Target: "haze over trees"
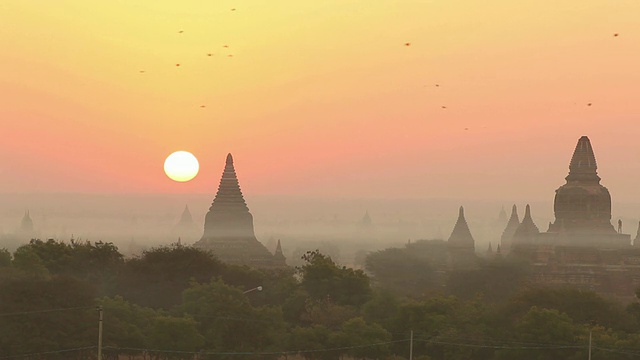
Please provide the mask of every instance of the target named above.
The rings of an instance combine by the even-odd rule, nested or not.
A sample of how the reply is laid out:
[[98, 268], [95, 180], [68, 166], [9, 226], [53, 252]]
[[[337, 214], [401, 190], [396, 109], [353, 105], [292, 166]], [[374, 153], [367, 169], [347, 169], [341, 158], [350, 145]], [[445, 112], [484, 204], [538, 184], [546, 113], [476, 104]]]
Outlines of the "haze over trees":
[[[440, 242], [418, 242], [401, 249], [390, 249], [372, 254], [366, 260], [370, 274], [338, 265], [328, 256], [318, 251], [308, 251], [302, 258], [304, 265], [294, 269], [258, 270], [221, 263], [212, 254], [178, 244], [150, 249], [138, 257], [127, 259], [111, 243], [67, 242], [34, 240], [12, 252], [0, 250], [0, 354], [6, 358], [95, 359], [97, 342], [97, 305], [104, 308], [104, 356], [108, 359], [136, 357], [161, 359], [236, 358], [240, 353], [247, 357], [265, 359], [296, 355], [306, 359], [407, 359], [412, 331], [414, 359], [577, 359], [586, 357], [589, 332], [592, 332], [593, 351], [599, 359], [630, 359], [640, 355], [640, 307], [636, 303], [627, 306], [607, 300], [591, 292], [566, 289], [539, 289], [522, 286], [516, 281], [527, 267], [498, 259], [479, 263], [478, 267], [442, 279], [436, 272]], [[419, 248], [432, 255], [422, 256]]]

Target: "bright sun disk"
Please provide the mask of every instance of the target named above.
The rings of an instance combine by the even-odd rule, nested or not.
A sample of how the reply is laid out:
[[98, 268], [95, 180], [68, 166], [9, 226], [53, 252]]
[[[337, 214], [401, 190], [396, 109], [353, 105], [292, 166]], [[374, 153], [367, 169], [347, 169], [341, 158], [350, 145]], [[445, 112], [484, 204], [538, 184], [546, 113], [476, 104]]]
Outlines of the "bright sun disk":
[[199, 168], [199, 163], [196, 157], [188, 151], [176, 151], [167, 157], [164, 163], [164, 170], [167, 176], [174, 181], [183, 182], [191, 180], [198, 174]]

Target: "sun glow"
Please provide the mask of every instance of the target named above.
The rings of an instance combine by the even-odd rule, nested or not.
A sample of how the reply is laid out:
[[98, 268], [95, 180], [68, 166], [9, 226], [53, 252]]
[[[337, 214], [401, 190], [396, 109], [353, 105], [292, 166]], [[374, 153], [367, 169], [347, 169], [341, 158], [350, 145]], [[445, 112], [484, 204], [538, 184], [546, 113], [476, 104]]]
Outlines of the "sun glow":
[[164, 163], [164, 170], [167, 176], [174, 181], [185, 182], [193, 179], [198, 174], [199, 168], [199, 163], [196, 157], [188, 151], [176, 151], [167, 157]]

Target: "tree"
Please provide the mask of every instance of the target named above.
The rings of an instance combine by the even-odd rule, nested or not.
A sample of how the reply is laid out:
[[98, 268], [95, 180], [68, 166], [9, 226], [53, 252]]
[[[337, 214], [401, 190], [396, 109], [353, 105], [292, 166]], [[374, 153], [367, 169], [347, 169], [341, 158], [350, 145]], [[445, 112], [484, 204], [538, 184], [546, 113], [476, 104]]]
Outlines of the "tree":
[[3, 267], [7, 267], [11, 265], [11, 255], [9, 251], [5, 248], [1, 248], [3, 249], [0, 249], [0, 268]]
[[[3, 314], [0, 323], [0, 352], [3, 356], [16, 357], [25, 354], [90, 347], [96, 345], [98, 316], [94, 302], [95, 290], [89, 285], [79, 280], [69, 277], [54, 277], [47, 279], [28, 277], [20, 279], [9, 280], [0, 283], [0, 314]], [[50, 355], [48, 359], [61, 359], [70, 357], [71, 353]], [[86, 351], [73, 353], [74, 358], [83, 359], [87, 356]]]
[[207, 282], [214, 276], [220, 273], [223, 266], [211, 253], [191, 247], [174, 244], [169, 246], [158, 247], [144, 252], [141, 257], [128, 260], [119, 275], [118, 282], [118, 293], [128, 300], [142, 306], [167, 309], [180, 304], [183, 291], [188, 288], [193, 280], [197, 282]]
[[297, 270], [301, 279], [301, 287], [309, 294], [312, 299], [319, 300], [323, 300], [328, 297], [337, 304], [342, 305], [350, 305], [359, 306], [368, 301], [372, 294], [369, 279], [363, 271], [344, 267], [338, 267], [331, 258], [316, 250], [307, 252], [302, 258], [307, 263]]
[[282, 312], [277, 308], [269, 307], [253, 308], [247, 300], [247, 296], [240, 289], [229, 286], [218, 279], [213, 279], [206, 284], [192, 283], [190, 288], [183, 292], [183, 302], [180, 310], [197, 321], [200, 333], [204, 335], [206, 348], [218, 351], [251, 351], [258, 350], [262, 351], [279, 349], [285, 332], [285, 324], [282, 318]]
[[149, 339], [150, 346], [159, 357], [166, 359], [193, 359], [193, 353], [199, 352], [204, 343], [204, 338], [197, 330], [197, 324], [193, 319], [164, 316], [160, 316], [155, 319]]
[[576, 345], [584, 332], [584, 328], [575, 325], [572, 319], [566, 314], [562, 313], [555, 309], [545, 309], [534, 306], [527, 313], [517, 324], [515, 330], [515, 338], [518, 342], [525, 343], [530, 345], [528, 349], [515, 349], [501, 350], [497, 352], [498, 359], [516, 359], [531, 360], [556, 359], [569, 359], [576, 351]]
[[390, 333], [377, 324], [368, 324], [362, 318], [358, 317], [345, 322], [341, 330], [341, 334], [350, 348], [347, 354], [356, 359], [384, 359], [389, 353], [389, 344], [387, 344], [391, 339]]

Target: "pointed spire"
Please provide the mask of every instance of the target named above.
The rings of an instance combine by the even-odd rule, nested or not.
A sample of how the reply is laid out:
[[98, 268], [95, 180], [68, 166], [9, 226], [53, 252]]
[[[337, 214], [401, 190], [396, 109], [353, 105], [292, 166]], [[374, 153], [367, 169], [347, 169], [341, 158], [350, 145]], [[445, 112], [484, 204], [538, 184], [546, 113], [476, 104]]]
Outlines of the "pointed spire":
[[286, 258], [283, 253], [280, 240], [278, 238], [277, 245], [274, 255], [274, 261], [282, 265], [286, 265]]
[[468, 225], [464, 216], [464, 210], [462, 206], [460, 206], [459, 211], [459, 215], [453, 230], [447, 242], [450, 245], [459, 248], [467, 248], [473, 250], [475, 241], [474, 240], [469, 229]]
[[367, 210], [361, 220], [360, 225], [364, 228], [368, 228], [372, 227], [372, 220]]
[[179, 222], [179, 225], [189, 225], [193, 223], [193, 219], [187, 204], [185, 207], [181, 216], [181, 218]]
[[493, 251], [491, 242], [489, 242], [489, 245], [487, 250], [487, 254], [489, 255], [493, 254]]
[[499, 255], [501, 254], [501, 248], [500, 244], [498, 244], [496, 250], [496, 254]]
[[515, 243], [531, 243], [535, 241], [535, 237], [539, 234], [539, 230], [533, 221], [531, 215], [530, 206], [531, 205], [527, 204], [522, 222], [516, 230], [514, 234], [513, 241]]
[[20, 227], [23, 232], [32, 232], [34, 227], [32, 219], [30, 218], [30, 214], [29, 210], [26, 210], [23, 217], [21, 221], [21, 227]]
[[222, 175], [217, 193], [210, 210], [214, 210], [216, 205], [237, 211], [248, 212], [248, 208], [243, 197], [235, 170], [232, 156], [230, 152], [226, 158], [225, 168]]
[[567, 181], [574, 181], [599, 182], [600, 178], [597, 174], [597, 165], [593, 149], [589, 139], [587, 136], [582, 136], [578, 141], [570, 162], [569, 170], [570, 168], [569, 174], [566, 178]]
[[499, 222], [502, 224], [507, 220], [506, 216], [506, 212], [504, 208], [504, 206], [502, 206], [498, 217]]
[[512, 207], [512, 211], [509, 219], [501, 237], [501, 243], [504, 249], [508, 251], [510, 249], [513, 237], [516, 231], [520, 224], [519, 217], [517, 211], [517, 206], [514, 204]]
[[633, 242], [633, 245], [636, 246], [640, 246], [640, 221], [639, 223], [637, 233], [637, 234]]

